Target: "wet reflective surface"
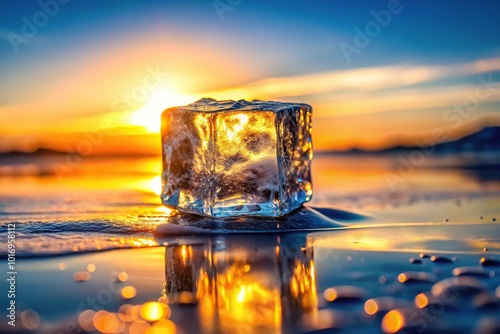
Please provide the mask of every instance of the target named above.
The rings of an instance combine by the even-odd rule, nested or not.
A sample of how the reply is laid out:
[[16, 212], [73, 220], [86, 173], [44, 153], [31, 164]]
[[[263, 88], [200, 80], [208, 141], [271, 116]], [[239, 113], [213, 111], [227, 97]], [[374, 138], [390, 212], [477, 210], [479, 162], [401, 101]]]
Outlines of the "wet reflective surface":
[[[24, 327], [34, 326], [35, 330], [42, 333], [50, 331], [65, 332], [64, 325], [92, 332], [111, 333], [175, 333], [303, 333], [337, 328], [352, 333], [441, 332], [468, 333], [481, 330], [485, 326], [496, 329], [495, 317], [500, 309], [500, 267], [482, 268], [479, 264], [485, 252], [472, 244], [456, 249], [425, 248], [431, 256], [454, 257], [454, 262], [439, 263], [423, 257], [421, 265], [412, 264], [407, 259], [420, 256], [418, 252], [407, 249], [404, 243], [393, 243], [393, 248], [374, 250], [370, 244], [363, 246], [361, 233], [375, 235], [379, 242], [390, 243], [392, 237], [384, 237], [390, 228], [364, 228], [360, 229], [331, 232], [237, 235], [222, 235], [159, 239], [165, 246], [149, 248], [117, 250], [72, 256], [26, 259], [19, 261], [20, 278], [18, 301], [28, 311], [21, 320]], [[473, 227], [489, 236], [492, 241], [488, 251], [489, 259], [500, 259], [500, 229], [494, 223], [474, 226], [460, 225], [442, 227], [449, 231], [450, 239], [440, 239], [444, 247], [464, 231]], [[403, 240], [412, 239], [410, 235], [424, 233], [429, 226], [390, 227]], [[337, 241], [346, 238], [359, 246], [354, 250]]]
[[[67, 333], [298, 333], [339, 331], [357, 333], [492, 333], [499, 330], [498, 316], [500, 301], [500, 224], [492, 219], [500, 216], [498, 209], [500, 184], [496, 180], [480, 181], [459, 169], [451, 170], [420, 169], [393, 193], [387, 186], [384, 176], [392, 162], [384, 160], [333, 160], [319, 157], [316, 169], [318, 196], [313, 201], [316, 217], [334, 221], [339, 225], [329, 230], [256, 233], [228, 230], [203, 233], [174, 233], [171, 227], [178, 219], [162, 207], [156, 194], [156, 161], [145, 159], [129, 165], [152, 172], [129, 175], [119, 163], [115, 174], [99, 171], [104, 162], [83, 164], [76, 174], [66, 174], [60, 182], [55, 175], [1, 176], [1, 224], [16, 222], [17, 268], [16, 299], [17, 327], [0, 324], [0, 332]], [[7, 309], [6, 299], [0, 299], [0, 308]], [[7, 258], [3, 257], [1, 263], [5, 268]]]

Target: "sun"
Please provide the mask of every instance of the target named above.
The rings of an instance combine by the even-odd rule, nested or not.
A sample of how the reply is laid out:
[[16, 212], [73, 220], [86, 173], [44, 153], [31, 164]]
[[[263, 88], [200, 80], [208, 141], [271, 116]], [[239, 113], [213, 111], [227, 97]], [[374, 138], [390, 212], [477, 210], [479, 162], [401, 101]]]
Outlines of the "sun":
[[151, 179], [150, 183], [150, 187], [153, 192], [157, 195], [160, 195], [162, 191], [162, 182], [161, 177], [162, 176], [158, 175]]
[[128, 124], [144, 127], [148, 132], [155, 133], [159, 133], [161, 128], [161, 119], [160, 119], [162, 111], [169, 107], [185, 105], [194, 101], [192, 97], [178, 92], [173, 87], [164, 85], [154, 90], [150, 95], [147, 101], [142, 107], [131, 114], [128, 120]]

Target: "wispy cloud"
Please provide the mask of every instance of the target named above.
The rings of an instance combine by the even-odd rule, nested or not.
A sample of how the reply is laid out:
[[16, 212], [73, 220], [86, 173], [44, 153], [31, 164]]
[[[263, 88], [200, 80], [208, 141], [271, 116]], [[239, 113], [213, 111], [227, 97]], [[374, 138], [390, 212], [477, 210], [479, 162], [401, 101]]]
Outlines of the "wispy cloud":
[[308, 96], [331, 92], [337, 95], [342, 91], [351, 90], [359, 92], [367, 92], [393, 88], [397, 88], [429, 82], [441, 79], [473, 75], [500, 70], [500, 56], [463, 64], [442, 66], [422, 66], [402, 65], [362, 68], [354, 69], [276, 78], [270, 78], [254, 82], [239, 87], [203, 93], [218, 99], [239, 98], [258, 98], [265, 99], [281, 97]]
[[[452, 108], [455, 104], [460, 103], [468, 97], [475, 97], [477, 86], [471, 85], [459, 85], [454, 86], [441, 87], [404, 89], [393, 92], [380, 93], [365, 95], [362, 97], [354, 92], [343, 94], [337, 98], [333, 98], [328, 101], [315, 104], [315, 118], [326, 117], [350, 115], [356, 115], [387, 112], [417, 112], [413, 117], [418, 120], [418, 112], [430, 109], [443, 108]], [[494, 93], [488, 95], [482, 102], [487, 103], [500, 102], [500, 82], [490, 86]]]

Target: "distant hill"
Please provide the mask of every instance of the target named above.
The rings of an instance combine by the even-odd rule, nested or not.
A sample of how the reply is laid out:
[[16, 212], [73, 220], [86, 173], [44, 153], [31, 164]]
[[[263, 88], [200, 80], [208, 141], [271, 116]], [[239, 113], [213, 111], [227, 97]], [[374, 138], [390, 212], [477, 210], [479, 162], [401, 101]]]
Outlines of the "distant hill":
[[[490, 127], [486, 127], [479, 131], [455, 140], [436, 144], [433, 148], [433, 154], [448, 154], [471, 153], [482, 153], [491, 152], [500, 153], [500, 126], [494, 126]], [[387, 153], [391, 154], [398, 153], [402, 153], [415, 150], [421, 150], [423, 147], [415, 146], [396, 146], [374, 151], [369, 151], [358, 149], [354, 149], [346, 151], [336, 151], [326, 152], [324, 153], [348, 154]]]
[[[500, 126], [493, 126], [491, 127], [486, 127], [479, 131], [455, 140], [437, 144], [433, 148], [433, 154], [447, 154], [470, 153], [482, 153], [491, 152], [500, 153]], [[423, 147], [413, 146], [396, 146], [388, 148], [374, 151], [369, 151], [356, 148], [345, 151], [339, 151], [317, 152], [320, 154], [327, 154], [331, 153], [340, 154], [376, 154], [385, 153], [390, 154], [399, 153], [403, 153], [415, 150], [421, 150]], [[45, 148], [40, 148], [33, 152], [23, 152], [15, 151], [0, 153], [0, 157], [5, 156], [15, 157], [16, 156], [37, 156], [60, 155], [68, 154], [68, 152], [59, 151]], [[156, 156], [156, 154], [144, 154], [144, 156]], [[118, 154], [115, 156], [127, 156], [129, 155]]]
[[49, 155], [60, 155], [67, 154], [66, 152], [49, 149], [43, 148], [38, 148], [38, 149], [32, 152], [14, 151], [0, 153], [0, 155], [17, 156], [31, 156], [36, 155], [34, 156]]
[[439, 144], [435, 146], [436, 152], [443, 153], [456, 153], [479, 152], [500, 152], [500, 129], [499, 125], [494, 127], [484, 127], [481, 131], [468, 135], [457, 140]]

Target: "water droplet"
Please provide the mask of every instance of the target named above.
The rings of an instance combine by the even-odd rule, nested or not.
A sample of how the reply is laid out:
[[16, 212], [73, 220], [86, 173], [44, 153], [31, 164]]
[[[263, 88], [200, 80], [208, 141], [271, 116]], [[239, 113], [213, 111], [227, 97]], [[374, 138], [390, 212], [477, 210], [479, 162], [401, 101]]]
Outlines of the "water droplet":
[[[381, 328], [384, 333], [439, 333], [443, 332], [442, 324], [439, 323], [439, 317], [436, 317], [435, 313], [432, 314], [434, 321], [430, 321], [428, 315], [423, 313], [422, 311], [413, 307], [405, 307], [392, 310], [386, 314], [382, 320]], [[423, 329], [421, 320], [425, 321], [426, 326], [424, 330]]]
[[431, 260], [433, 263], [446, 264], [453, 263], [453, 260], [449, 258], [442, 256], [433, 256], [432, 255]]
[[466, 276], [484, 278], [490, 278], [489, 273], [485, 272], [483, 268], [481, 267], [472, 267], [467, 266], [463, 267], [458, 267], [454, 269], [453, 268], [452, 274], [455, 276]]
[[415, 297], [415, 301], [414, 302], [417, 307], [421, 309], [428, 306], [429, 304], [429, 295], [424, 293], [420, 293]]
[[422, 253], [420, 253], [419, 256], [421, 258], [430, 258], [430, 255]]
[[474, 297], [473, 301], [472, 303], [473, 307], [480, 309], [499, 309], [500, 307], [500, 298], [496, 296], [496, 295], [489, 292], [483, 292]]
[[477, 294], [488, 290], [483, 283], [476, 279], [471, 277], [463, 276], [459, 276], [445, 279], [434, 284], [431, 291], [434, 296], [441, 297], [455, 296], [457, 298], [464, 298], [469, 296], [473, 296]]
[[415, 306], [420, 309], [427, 309], [432, 310], [431, 312], [435, 313], [436, 310], [453, 312], [458, 310], [456, 307], [449, 303], [454, 301], [451, 299], [440, 298], [435, 296], [429, 292], [419, 293], [415, 298], [414, 301]]
[[480, 259], [480, 263], [482, 266], [489, 267], [495, 267], [500, 266], [500, 261], [497, 260], [492, 258], [487, 258], [483, 257]]
[[411, 258], [409, 260], [410, 263], [415, 264], [422, 264], [422, 260], [421, 259]]
[[363, 306], [365, 311], [368, 315], [383, 315], [390, 311], [394, 309], [411, 306], [411, 304], [408, 300], [390, 297], [378, 297], [367, 300]]
[[329, 288], [324, 291], [323, 295], [326, 300], [331, 303], [354, 302], [364, 301], [368, 294], [367, 290], [363, 288], [355, 286], [343, 285], [345, 286], [336, 286]]
[[400, 310], [393, 310], [389, 312], [383, 317], [382, 324], [381, 323], [382, 330], [386, 333], [395, 333], [401, 330], [404, 326], [406, 322], [405, 320], [405, 316], [403, 314]]
[[410, 272], [405, 272], [398, 275], [398, 281], [401, 283], [406, 283], [404, 284], [413, 283], [433, 283], [437, 282], [437, 276], [431, 273], [422, 271], [408, 271]]

